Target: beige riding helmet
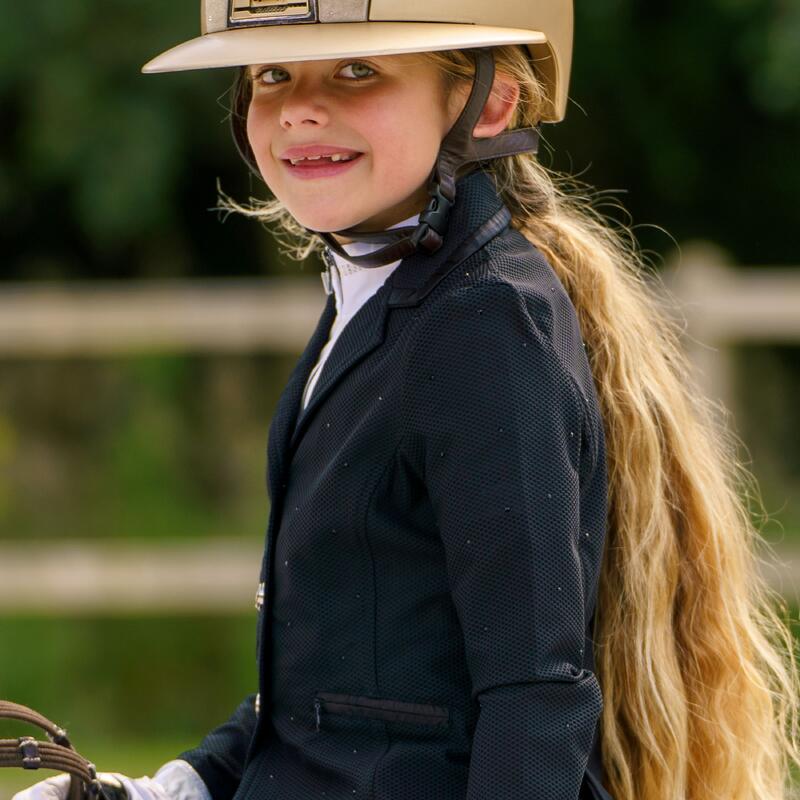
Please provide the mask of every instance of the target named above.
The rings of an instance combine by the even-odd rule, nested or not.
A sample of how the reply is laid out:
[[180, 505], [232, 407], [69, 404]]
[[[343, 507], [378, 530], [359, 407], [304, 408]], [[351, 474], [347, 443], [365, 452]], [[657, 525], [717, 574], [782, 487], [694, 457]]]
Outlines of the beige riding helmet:
[[493, 3], [482, 0], [201, 0], [201, 35], [169, 49], [145, 64], [141, 72], [150, 73], [248, 65], [268, 62], [288, 62], [520, 44], [527, 45], [534, 68], [547, 87], [549, 103], [541, 122], [560, 122], [565, 116], [572, 53], [573, 31], [573, 0], [497, 0]]

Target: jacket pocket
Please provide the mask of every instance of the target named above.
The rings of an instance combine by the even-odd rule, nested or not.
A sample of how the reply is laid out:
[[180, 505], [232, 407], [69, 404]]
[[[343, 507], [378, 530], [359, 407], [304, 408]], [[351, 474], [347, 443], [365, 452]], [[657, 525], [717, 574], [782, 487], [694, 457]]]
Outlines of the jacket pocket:
[[447, 725], [449, 721], [449, 708], [434, 705], [395, 700], [320, 691], [315, 694], [314, 703], [316, 730], [320, 730], [322, 715], [326, 713], [349, 716], [357, 716], [393, 722], [407, 723], [437, 727]]

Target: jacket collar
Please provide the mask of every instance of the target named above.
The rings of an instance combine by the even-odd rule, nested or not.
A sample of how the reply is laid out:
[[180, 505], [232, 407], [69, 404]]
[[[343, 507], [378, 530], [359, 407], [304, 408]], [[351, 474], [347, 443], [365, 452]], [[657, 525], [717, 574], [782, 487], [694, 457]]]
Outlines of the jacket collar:
[[[511, 217], [498, 195], [491, 177], [481, 170], [475, 170], [457, 180], [455, 201], [450, 213], [447, 233], [442, 247], [432, 255], [419, 251], [405, 259], [387, 281], [389, 292], [387, 303], [389, 308], [413, 306], [418, 305], [444, 276], [474, 247], [473, 252], [492, 238], [509, 224]], [[479, 231], [482, 241], [476, 248], [474, 238]]]
[[294, 450], [312, 418], [333, 389], [354, 366], [382, 343], [385, 337], [387, 317], [391, 309], [418, 305], [450, 270], [507, 227], [512, 217], [498, 196], [491, 177], [479, 170], [459, 178], [456, 197], [443, 246], [434, 254], [416, 253], [403, 260], [374, 295], [367, 300], [345, 327], [331, 350], [305, 409], [298, 408], [308, 376], [328, 338], [335, 313], [335, 298], [328, 294], [326, 305], [308, 344], [290, 377], [278, 404], [270, 431], [270, 482], [274, 493]]

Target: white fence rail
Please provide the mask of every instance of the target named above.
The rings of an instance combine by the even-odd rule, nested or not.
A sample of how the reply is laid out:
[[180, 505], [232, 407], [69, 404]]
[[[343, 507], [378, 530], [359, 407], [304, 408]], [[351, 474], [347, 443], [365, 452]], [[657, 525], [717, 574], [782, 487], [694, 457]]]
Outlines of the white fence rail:
[[710, 244], [698, 242], [684, 246], [681, 262], [669, 264], [663, 274], [664, 285], [679, 305], [681, 315], [685, 321], [684, 347], [696, 371], [696, 376], [707, 395], [720, 402], [736, 416], [732, 345], [748, 343], [800, 344], [800, 267], [791, 268], [761, 267], [735, 268], [727, 261], [724, 252]]
[[320, 280], [271, 278], [259, 280], [230, 279], [173, 281], [110, 282], [86, 284], [0, 284], [0, 358], [20, 358], [123, 355], [131, 353], [183, 351], [216, 352], [239, 352], [258, 350], [301, 352], [324, 305], [325, 295]]
[[229, 614], [253, 609], [264, 544], [260, 540], [226, 537], [208, 540], [183, 539], [136, 542], [126, 539], [98, 542], [90, 541], [0, 542], [0, 614], [33, 613], [68, 615], [100, 612], [106, 614], [155, 613], [186, 613]]

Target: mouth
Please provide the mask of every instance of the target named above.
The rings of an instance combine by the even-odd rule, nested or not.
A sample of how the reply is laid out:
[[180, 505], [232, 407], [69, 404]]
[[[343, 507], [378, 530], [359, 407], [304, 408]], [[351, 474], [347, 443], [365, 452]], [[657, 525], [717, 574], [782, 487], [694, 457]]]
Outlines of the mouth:
[[301, 158], [281, 159], [281, 163], [285, 166], [289, 173], [299, 178], [314, 178], [338, 175], [350, 169], [363, 159], [364, 153], [356, 152], [349, 152], [345, 153], [335, 153], [324, 156], [309, 156]]

